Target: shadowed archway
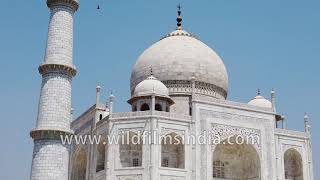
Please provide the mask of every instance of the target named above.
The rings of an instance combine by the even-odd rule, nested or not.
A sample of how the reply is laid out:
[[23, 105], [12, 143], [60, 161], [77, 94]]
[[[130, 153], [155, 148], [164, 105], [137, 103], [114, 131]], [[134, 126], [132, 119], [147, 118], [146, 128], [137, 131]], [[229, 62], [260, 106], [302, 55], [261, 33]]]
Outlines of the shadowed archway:
[[303, 175], [302, 162], [302, 158], [300, 154], [297, 150], [293, 149], [290, 149], [286, 151], [284, 155], [284, 160], [285, 178], [287, 180], [303, 180]]
[[177, 168], [184, 169], [185, 167], [185, 152], [184, 145], [182, 139], [183, 138], [175, 133], [169, 133], [162, 138], [161, 145], [161, 166], [164, 167], [173, 168]]
[[86, 175], [87, 159], [87, 155], [86, 151], [82, 148], [75, 154], [72, 167], [72, 173], [71, 180], [86, 180]]
[[241, 144], [237, 144], [234, 139], [230, 141], [230, 144], [226, 141], [216, 146], [216, 147], [213, 153], [212, 170], [212, 176], [214, 180], [228, 179], [237, 180], [261, 180], [260, 169], [260, 159], [258, 154], [256, 150], [253, 145], [245, 143]]

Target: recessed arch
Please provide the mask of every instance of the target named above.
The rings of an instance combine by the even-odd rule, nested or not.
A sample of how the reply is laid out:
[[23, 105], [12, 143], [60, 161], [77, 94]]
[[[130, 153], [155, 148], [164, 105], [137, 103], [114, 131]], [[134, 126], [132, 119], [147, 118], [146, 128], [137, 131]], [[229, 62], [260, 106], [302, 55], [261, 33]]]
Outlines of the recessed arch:
[[105, 161], [106, 145], [102, 142], [106, 142], [105, 141], [101, 141], [101, 142], [102, 143], [98, 144], [97, 149], [97, 155], [96, 168], [96, 172], [97, 172], [101, 171], [105, 169]]
[[185, 148], [181, 136], [173, 132], [162, 137], [161, 144], [161, 166], [164, 167], [173, 168], [177, 168], [184, 169], [185, 167]]
[[247, 143], [237, 144], [234, 137], [229, 139], [231, 141], [226, 140], [220, 144], [217, 145], [213, 153], [212, 166], [212, 177], [215, 179], [244, 179], [261, 180], [261, 171], [259, 154], [258, 153], [253, 145]]
[[286, 151], [284, 155], [284, 165], [285, 175], [285, 179], [302, 180], [303, 180], [303, 170], [302, 159], [301, 155], [296, 149], [292, 148]]
[[146, 111], [150, 110], [150, 108], [148, 104], [146, 103], [145, 103], [141, 105], [140, 111]]
[[72, 167], [72, 173], [71, 180], [86, 180], [86, 176], [87, 170], [86, 172], [87, 162], [87, 154], [83, 147], [77, 151], [74, 157]]
[[[120, 139], [119, 149], [120, 161], [121, 167], [141, 167], [142, 165], [142, 140], [138, 135], [137, 133], [130, 131], [126, 131], [128, 132], [124, 132], [124, 136], [123, 141]], [[139, 138], [141, 139], [139, 141], [138, 137]]]
[[162, 111], [162, 106], [161, 105], [157, 103], [155, 106], [155, 110], [158, 111]]

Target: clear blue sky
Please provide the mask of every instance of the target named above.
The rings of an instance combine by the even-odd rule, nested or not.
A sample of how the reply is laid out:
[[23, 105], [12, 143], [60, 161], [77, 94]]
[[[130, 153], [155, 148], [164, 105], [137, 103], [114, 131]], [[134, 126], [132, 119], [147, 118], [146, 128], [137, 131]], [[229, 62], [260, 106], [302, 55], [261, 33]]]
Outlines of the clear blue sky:
[[[193, 33], [217, 52], [224, 61], [229, 73], [229, 100], [247, 102], [255, 95], [257, 87], [261, 88], [264, 96], [269, 97], [269, 90], [274, 87], [277, 91], [277, 101], [278, 111], [286, 116], [290, 129], [303, 130], [303, 115], [305, 111], [309, 112], [312, 121], [313, 139], [313, 146], [316, 177], [319, 177], [320, 159], [319, 155], [320, 147], [319, 139], [320, 135], [320, 112], [319, 108], [320, 96], [320, 22], [320, 0], [267, 0], [263, 1], [249, 0], [219, 0], [181, 1], [183, 8], [183, 24], [185, 29]], [[80, 9], [76, 16], [74, 40], [74, 61], [79, 73], [73, 82], [73, 105], [77, 115], [93, 104], [95, 99], [95, 87], [98, 82], [102, 86], [105, 100], [109, 91], [113, 90], [116, 96], [115, 111], [128, 111], [126, 101], [129, 97], [129, 80], [132, 65], [142, 51], [161, 37], [175, 28], [176, 6], [180, 1], [174, 0], [161, 0], [157, 1], [143, 0], [82, 0]], [[41, 79], [37, 71], [38, 65], [43, 61], [46, 39], [49, 12], [45, 4], [45, 0], [22, 1], [18, 0], [0, 0], [0, 7], [0, 106], [1, 120], [0, 133], [1, 137], [0, 160], [0, 179], [7, 180], [16, 180], [29, 179], [33, 143], [29, 136], [29, 131], [35, 126]], [[102, 9], [97, 12], [96, 7], [99, 2]]]

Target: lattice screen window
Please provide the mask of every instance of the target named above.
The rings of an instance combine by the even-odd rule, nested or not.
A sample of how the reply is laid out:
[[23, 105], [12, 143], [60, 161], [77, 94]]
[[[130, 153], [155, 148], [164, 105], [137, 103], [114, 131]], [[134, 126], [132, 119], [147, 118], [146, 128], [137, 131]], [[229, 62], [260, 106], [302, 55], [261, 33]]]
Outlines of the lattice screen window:
[[137, 158], [133, 158], [132, 161], [132, 166], [135, 167], [139, 167], [140, 166], [139, 159]]
[[215, 161], [213, 164], [213, 177], [216, 178], [225, 178], [225, 164], [223, 162], [219, 161]]
[[162, 167], [169, 167], [169, 159], [167, 158], [163, 158], [162, 161]]

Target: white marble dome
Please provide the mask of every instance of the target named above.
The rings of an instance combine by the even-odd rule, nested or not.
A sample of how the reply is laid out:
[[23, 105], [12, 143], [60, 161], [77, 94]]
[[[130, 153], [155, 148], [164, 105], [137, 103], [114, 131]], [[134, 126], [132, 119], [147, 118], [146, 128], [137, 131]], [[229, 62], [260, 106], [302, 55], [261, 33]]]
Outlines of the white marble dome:
[[160, 81], [181, 80], [189, 81], [191, 77], [195, 77], [196, 81], [213, 85], [224, 91], [223, 96], [226, 97], [228, 86], [228, 76], [226, 68], [223, 62], [217, 54], [208, 46], [184, 30], [175, 30], [147, 49], [140, 55], [133, 68], [131, 76], [131, 90], [132, 94], [136, 86], [147, 77], [150, 69], [152, 66], [153, 73]]
[[264, 98], [264, 97], [259, 94], [256, 97], [249, 102], [248, 103], [249, 105], [265, 108], [272, 108], [272, 103], [268, 100]]

